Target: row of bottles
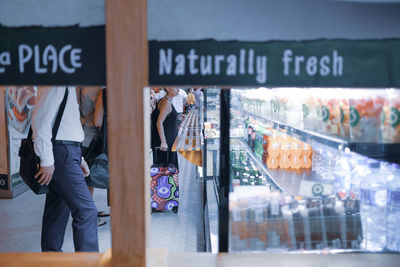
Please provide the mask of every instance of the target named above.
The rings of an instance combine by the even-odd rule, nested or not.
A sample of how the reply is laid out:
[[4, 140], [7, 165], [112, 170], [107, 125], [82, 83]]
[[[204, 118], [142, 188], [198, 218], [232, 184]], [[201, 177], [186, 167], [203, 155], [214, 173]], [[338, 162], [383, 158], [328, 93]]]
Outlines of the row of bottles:
[[[330, 199], [330, 204], [335, 198], [335, 203], [357, 203], [357, 213], [361, 219], [359, 229], [363, 234], [357, 235], [357, 239], [361, 244], [361, 248], [370, 251], [380, 251], [386, 249], [393, 251], [400, 251], [400, 231], [397, 226], [400, 221], [400, 165], [381, 162], [347, 151], [337, 151], [337, 154], [329, 153], [324, 154], [325, 161], [319, 172], [327, 175], [320, 176], [327, 183], [333, 184], [335, 196], [319, 199], [323, 204]], [[232, 182], [234, 187], [240, 185], [268, 185], [268, 182], [243, 149], [236, 148], [231, 154], [232, 164]], [[296, 207], [313, 206], [307, 202], [302, 202], [290, 200], [288, 205], [286, 197], [274, 197], [279, 200], [283, 221], [286, 209], [290, 210]], [[280, 238], [288, 249], [310, 248], [306, 243], [293, 245], [288, 240]], [[345, 246], [341, 243], [341, 248], [356, 248], [354, 241], [352, 245]], [[254, 203], [249, 203], [246, 199], [246, 204], [241, 206], [245, 209], [246, 205], [254, 206]], [[327, 230], [331, 231], [332, 224], [328, 223]], [[334, 245], [328, 246], [338, 248], [336, 240]], [[271, 238], [278, 238], [273, 233]], [[233, 208], [237, 204], [231, 203]], [[318, 249], [321, 245], [312, 248]], [[359, 239], [360, 235], [364, 237]]]
[[269, 185], [267, 180], [265, 176], [261, 173], [254, 163], [248, 156], [245, 150], [235, 150], [230, 152], [231, 164], [231, 171], [232, 187], [248, 185]]
[[391, 164], [384, 162], [380, 162], [356, 155], [347, 151], [348, 152], [342, 152], [336, 164], [334, 173], [335, 179], [334, 183], [335, 191], [340, 198], [345, 199], [360, 199], [362, 226], [364, 236], [362, 247], [370, 251], [378, 251], [386, 249], [393, 251], [400, 251], [400, 230], [398, 230], [398, 225], [400, 221], [400, 166], [396, 164]]
[[263, 164], [267, 165], [269, 169], [292, 169], [296, 170], [303, 169], [311, 169], [312, 163], [312, 149], [311, 145], [289, 136], [285, 133], [274, 130], [273, 128], [258, 122], [247, 117], [246, 124], [248, 131], [247, 139], [246, 141], [251, 150], [255, 155]]
[[307, 199], [295, 198], [274, 193], [264, 193], [258, 192], [252, 195], [247, 192], [242, 195], [239, 190], [230, 195], [231, 236], [230, 251], [263, 251], [272, 249], [295, 250], [320, 250], [328, 248], [335, 249], [359, 249], [362, 238], [359, 204], [358, 200], [339, 200], [334, 197]]
[[245, 110], [251, 113], [288, 124], [292, 126], [325, 134], [339, 136], [354, 142], [395, 143], [400, 143], [400, 90], [392, 89], [381, 90], [361, 89], [315, 88], [280, 88], [272, 89], [260, 88], [246, 91], [235, 91], [243, 100]]

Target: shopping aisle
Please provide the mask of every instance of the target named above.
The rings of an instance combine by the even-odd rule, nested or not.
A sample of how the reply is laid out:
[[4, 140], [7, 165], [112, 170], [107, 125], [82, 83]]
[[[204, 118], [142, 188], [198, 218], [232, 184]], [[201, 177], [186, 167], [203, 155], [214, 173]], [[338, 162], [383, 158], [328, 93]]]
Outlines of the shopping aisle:
[[180, 169], [179, 179], [180, 183], [180, 187], [179, 192], [180, 196], [179, 201], [180, 201], [179, 212], [176, 214], [172, 212], [157, 213], [153, 213], [151, 217], [151, 247], [156, 248], [167, 248], [171, 252], [197, 252], [204, 251], [203, 216], [203, 187], [197, 176], [197, 170], [196, 166], [185, 159], [178, 153], [178, 158]]
[[[154, 213], [151, 217], [151, 246], [158, 248], [167, 248], [173, 252], [192, 252], [203, 251], [204, 244], [203, 237], [202, 202], [202, 183], [197, 180], [196, 167], [179, 155], [178, 157], [181, 171], [180, 178], [180, 205], [178, 215], [171, 212], [161, 213]], [[0, 252], [37, 252], [41, 251], [40, 242], [42, 217], [45, 198], [44, 195], [35, 195], [32, 191], [27, 191], [15, 199], [0, 199]], [[99, 246], [100, 252], [105, 252], [111, 245], [110, 217], [106, 217], [107, 224], [98, 228]], [[107, 190], [95, 189], [94, 194], [94, 200], [99, 210], [108, 210], [107, 203]], [[72, 235], [71, 218], [66, 230], [63, 252], [74, 252], [74, 248]]]

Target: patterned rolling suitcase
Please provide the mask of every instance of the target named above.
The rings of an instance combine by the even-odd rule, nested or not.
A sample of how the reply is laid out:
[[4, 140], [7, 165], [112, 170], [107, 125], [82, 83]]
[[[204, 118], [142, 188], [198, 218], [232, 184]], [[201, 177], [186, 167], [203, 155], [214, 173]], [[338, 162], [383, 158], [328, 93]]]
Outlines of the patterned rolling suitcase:
[[150, 174], [151, 176], [151, 212], [160, 211], [168, 211], [172, 210], [174, 213], [178, 213], [179, 201], [179, 188], [178, 171], [173, 165], [163, 164], [165, 165], [155, 164], [151, 168]]

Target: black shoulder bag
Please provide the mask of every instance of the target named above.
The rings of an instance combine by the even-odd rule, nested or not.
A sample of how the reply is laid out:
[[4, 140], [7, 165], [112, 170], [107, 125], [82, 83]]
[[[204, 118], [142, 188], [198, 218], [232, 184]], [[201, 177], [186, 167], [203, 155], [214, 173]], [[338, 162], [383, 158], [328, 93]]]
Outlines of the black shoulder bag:
[[104, 189], [109, 189], [109, 170], [107, 150], [107, 118], [106, 101], [105, 90], [103, 90], [102, 94], [104, 113], [103, 118], [103, 122], [101, 131], [102, 135], [102, 145], [101, 152], [94, 160], [90, 168], [90, 174], [89, 178], [87, 182], [88, 186]]
[[[20, 166], [19, 171], [21, 176], [24, 181], [34, 193], [39, 194], [47, 194], [49, 191], [49, 185], [41, 185], [34, 176], [39, 171], [40, 167], [40, 158], [35, 154], [34, 147], [32, 137], [32, 128], [31, 126], [28, 135], [26, 139], [22, 139], [20, 148], [19, 152], [20, 160]], [[54, 141], [56, 137], [64, 111], [66, 103], [68, 96], [68, 87], [67, 87], [54, 124], [52, 130], [52, 141]]]

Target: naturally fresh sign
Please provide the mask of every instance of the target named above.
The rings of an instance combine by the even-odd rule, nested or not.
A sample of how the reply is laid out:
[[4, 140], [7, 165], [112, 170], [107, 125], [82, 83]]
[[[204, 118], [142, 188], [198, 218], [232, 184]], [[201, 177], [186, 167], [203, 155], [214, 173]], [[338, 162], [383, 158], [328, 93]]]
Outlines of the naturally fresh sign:
[[239, 42], [219, 42], [211, 40], [201, 41], [171, 41], [163, 42], [149, 41], [150, 61], [150, 84], [157, 85], [194, 85], [239, 86], [315, 86], [330, 87], [334, 86], [347, 87], [391, 87], [400, 86], [400, 65], [394, 63], [400, 61], [400, 52], [394, 48], [400, 46], [400, 40], [372, 40], [361, 41], [339, 40], [320, 40], [299, 42], [275, 41], [261, 43]]
[[[263, 85], [267, 83], [267, 61], [268, 57], [264, 55], [255, 55], [254, 49], [240, 49], [237, 54], [231, 54], [226, 56], [222, 54], [212, 55], [198, 55], [195, 49], [191, 49], [187, 55], [183, 54], [174, 54], [173, 49], [161, 49], [159, 51], [159, 76], [172, 75], [179, 76], [200, 74], [205, 77], [209, 75], [218, 75], [223, 74], [227, 76], [249, 75], [254, 76], [255, 80], [258, 84]], [[337, 51], [333, 50], [332, 57], [325, 55], [319, 59], [315, 56], [311, 56], [306, 58], [302, 55], [293, 55], [292, 49], [285, 49], [282, 56], [283, 72], [285, 76], [290, 75], [292, 70], [293, 74], [298, 76], [303, 72], [310, 76], [320, 75], [325, 76], [329, 75], [338, 76], [343, 76], [343, 57], [339, 56]]]

